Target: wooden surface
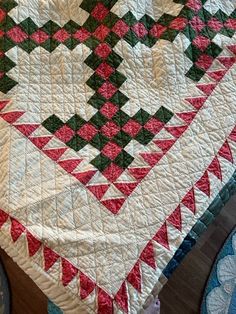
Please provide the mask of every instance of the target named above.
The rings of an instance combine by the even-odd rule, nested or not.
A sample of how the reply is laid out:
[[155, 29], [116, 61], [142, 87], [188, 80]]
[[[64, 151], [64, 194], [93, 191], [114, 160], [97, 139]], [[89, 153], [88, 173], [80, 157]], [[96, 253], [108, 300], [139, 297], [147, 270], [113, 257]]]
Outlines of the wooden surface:
[[[214, 223], [210, 225], [207, 231], [202, 235], [197, 244], [193, 249], [186, 257], [170, 279], [159, 295], [161, 302], [161, 314], [199, 314], [199, 308], [205, 284], [211, 269], [212, 264], [217, 254], [225, 240], [236, 223], [236, 196], [234, 196], [221, 212], [219, 216], [215, 219]], [[47, 299], [43, 294], [24, 272], [0, 249], [0, 254], [8, 274], [12, 292], [12, 314], [47, 314]]]

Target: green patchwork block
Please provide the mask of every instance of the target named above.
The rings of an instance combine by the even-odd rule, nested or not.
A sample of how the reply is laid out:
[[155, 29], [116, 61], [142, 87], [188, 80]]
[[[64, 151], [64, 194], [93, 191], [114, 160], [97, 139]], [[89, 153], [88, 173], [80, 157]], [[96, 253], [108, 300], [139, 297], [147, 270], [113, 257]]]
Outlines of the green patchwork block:
[[161, 122], [166, 123], [172, 118], [174, 114], [169, 110], [166, 108], [162, 106], [161, 106], [157, 112], [155, 113], [154, 117], [161, 121]]
[[130, 119], [130, 116], [126, 114], [126, 113], [121, 110], [119, 110], [113, 117], [112, 119], [117, 125], [121, 127], [125, 125]]
[[133, 157], [124, 150], [122, 150], [120, 154], [115, 158], [114, 163], [118, 165], [120, 167], [124, 169], [125, 169], [131, 164], [134, 159]]
[[102, 172], [110, 165], [111, 161], [110, 159], [102, 154], [100, 154], [94, 158], [90, 163], [96, 167], [100, 172]]
[[32, 35], [37, 29], [38, 31], [38, 27], [33, 21], [33, 20], [29, 17], [23, 21], [19, 24], [22, 29], [29, 35]]
[[109, 100], [113, 103], [117, 105], [121, 108], [122, 106], [126, 104], [126, 103], [129, 99], [128, 97], [118, 90], [112, 97], [112, 98]]
[[102, 107], [107, 100], [100, 94], [99, 93], [95, 93], [89, 100], [88, 103], [92, 105], [94, 108], [99, 109]]
[[132, 139], [132, 137], [126, 133], [122, 130], [114, 136], [113, 141], [119, 145], [119, 146], [124, 148]]
[[84, 147], [86, 144], [87, 146], [87, 142], [78, 135], [76, 134], [71, 140], [66, 143], [66, 145], [73, 149], [73, 150], [78, 151]]
[[123, 16], [122, 20], [127, 24], [127, 25], [131, 27], [132, 26], [137, 23], [137, 20], [133, 14], [129, 11]]
[[91, 88], [96, 91], [102, 86], [105, 81], [103, 78], [95, 73], [86, 81], [86, 84]]
[[28, 53], [32, 52], [37, 46], [37, 45], [34, 41], [30, 39], [27, 39], [21, 43], [18, 44], [18, 46]]
[[106, 117], [99, 112], [97, 112], [90, 120], [90, 121], [96, 128], [100, 129], [108, 120]]
[[95, 54], [93, 51], [85, 60], [84, 62], [91, 68], [94, 70], [96, 70], [97, 67], [103, 62], [102, 58], [101, 58]]
[[215, 58], [221, 53], [223, 49], [219, 47], [219, 46], [212, 42], [208, 45], [208, 46], [204, 52], [205, 53], [213, 57], [214, 58]]
[[94, 50], [100, 43], [100, 41], [93, 36], [89, 37], [86, 41], [85, 39], [84, 44], [92, 50]]
[[0, 72], [4, 72], [5, 73], [12, 69], [16, 64], [10, 59], [5, 55], [5, 57], [4, 55], [1, 59], [0, 57]]
[[106, 38], [105, 41], [106, 42], [112, 47], [113, 47], [117, 44], [120, 39], [120, 37], [113, 32], [111, 31]]
[[49, 52], [53, 52], [60, 44], [57, 40], [55, 40], [52, 38], [50, 38], [40, 45], [42, 47]]
[[112, 51], [107, 58], [106, 61], [109, 65], [115, 68], [116, 68], [120, 65], [123, 60], [122, 57], [119, 56], [116, 52]]
[[140, 109], [133, 117], [133, 119], [137, 121], [137, 123], [138, 121], [140, 125], [145, 125], [148, 120], [150, 119], [151, 115], [144, 110], [142, 109]]
[[134, 32], [135, 31], [129, 30], [124, 37], [123, 37], [125, 41], [131, 45], [133, 47], [138, 43], [140, 39], [138, 38]]
[[205, 71], [199, 68], [195, 65], [193, 65], [186, 74], [187, 77], [196, 82], [198, 81], [204, 76], [205, 72]]
[[185, 52], [184, 52], [189, 59], [193, 62], [199, 61], [198, 60], [202, 53], [195, 45], [191, 44], [189, 46]]
[[154, 136], [155, 135], [144, 128], [143, 127], [135, 137], [135, 141], [136, 140], [143, 145], [147, 145], [153, 138]]
[[69, 127], [75, 131], [77, 131], [87, 122], [84, 119], [79, 116], [79, 115], [76, 114], [70, 118], [66, 123]]
[[110, 82], [118, 88], [125, 82], [127, 78], [121, 73], [117, 71], [114, 72], [114, 74], [113, 72], [109, 78]]
[[54, 134], [54, 133], [64, 125], [64, 122], [63, 122], [54, 114], [52, 115], [43, 122], [42, 125], [50, 132]]
[[95, 31], [100, 24], [94, 17], [90, 15], [83, 25], [84, 28], [88, 31], [92, 33], [95, 32]]
[[107, 26], [108, 28], [112, 29], [113, 27], [119, 19], [119, 17], [115, 14], [113, 12], [109, 12], [107, 16], [103, 19], [102, 24]]
[[13, 80], [6, 75], [2, 75], [4, 76], [0, 79], [0, 91], [5, 94], [15, 86], [17, 85], [17, 82]]
[[100, 133], [99, 133], [95, 135], [89, 143], [97, 149], [101, 151], [103, 148], [110, 140], [105, 136]]

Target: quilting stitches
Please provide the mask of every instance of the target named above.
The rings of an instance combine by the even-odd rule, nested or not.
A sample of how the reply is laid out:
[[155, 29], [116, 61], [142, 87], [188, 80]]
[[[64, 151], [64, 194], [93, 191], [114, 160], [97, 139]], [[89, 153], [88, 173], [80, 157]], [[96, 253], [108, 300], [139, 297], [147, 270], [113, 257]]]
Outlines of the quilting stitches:
[[[54, 115], [44, 122], [44, 126], [57, 138], [67, 143], [59, 143], [51, 148], [46, 145], [54, 139], [43, 131], [44, 136], [39, 136], [35, 131], [42, 127], [38, 124], [22, 124], [19, 119], [23, 113], [17, 111], [2, 113], [1, 116], [7, 122], [12, 124], [23, 134], [28, 137], [30, 141], [46, 154], [49, 158], [58, 163], [61, 167], [87, 187], [90, 192], [108, 209], [114, 214], [117, 214], [127, 198], [134, 190], [141, 181], [150, 171], [163, 157], [185, 131], [214, 89], [235, 61], [234, 57], [220, 57], [216, 60], [223, 64], [224, 69], [215, 71], [207, 71], [208, 76], [213, 80], [210, 83], [197, 85], [198, 89], [203, 92], [206, 96], [190, 97], [185, 100], [190, 106], [189, 111], [175, 114], [183, 121], [183, 125], [173, 126], [165, 125], [165, 131], [171, 135], [173, 139], [154, 139], [153, 143], [157, 146], [157, 151], [139, 153], [144, 163], [143, 167], [130, 166], [134, 158], [128, 154], [118, 142], [113, 140], [120, 132], [117, 124], [113, 121], [108, 121], [105, 125], [101, 126], [100, 133], [107, 140], [96, 143], [94, 139], [100, 135], [97, 128], [91, 123], [85, 121], [77, 115], [74, 115], [67, 123], [63, 123], [59, 118]], [[163, 124], [166, 118], [169, 119], [169, 115], [165, 116], [165, 110], [161, 109], [160, 120], [155, 120], [154, 124], [150, 115], [146, 115], [144, 120], [138, 113], [135, 120], [131, 119], [124, 124], [122, 132], [130, 137], [129, 132], [134, 135], [139, 133], [142, 125], [150, 129], [155, 129], [163, 128]], [[101, 153], [91, 161], [92, 168], [85, 170], [80, 165], [83, 159], [78, 154], [78, 157], [69, 158], [62, 157], [68, 152], [70, 145], [73, 150], [79, 150], [88, 144], [93, 145], [96, 149], [100, 148]], [[113, 185], [120, 193], [120, 197], [112, 198], [105, 197], [106, 194]], [[98, 171], [102, 172], [103, 177], [108, 180], [98, 184], [96, 181], [92, 183], [92, 179]], [[132, 176], [134, 181], [118, 180], [122, 173]], [[234, 46], [230, 46], [230, 53], [234, 52]], [[107, 103], [108, 107], [114, 108], [112, 103]], [[7, 110], [4, 105], [1, 109]], [[107, 126], [109, 129], [109, 135], [107, 132]]]
[[[104, 54], [106, 50], [103, 43], [105, 43], [112, 48], [122, 39], [134, 47], [139, 41], [150, 48], [155, 44], [157, 40], [162, 39], [173, 41], [180, 32], [184, 33], [191, 43], [185, 53], [188, 57], [194, 63], [186, 75], [195, 81], [199, 81], [209, 67], [222, 50], [218, 45], [214, 44], [213, 40], [217, 33], [232, 37], [236, 28], [234, 21], [236, 16], [236, 10], [229, 17], [220, 9], [215, 15], [211, 15], [202, 5], [205, 1], [200, 2], [197, 6], [192, 4], [195, 2], [184, 1], [185, 5], [177, 17], [165, 14], [156, 22], [149, 16], [145, 15], [138, 21], [131, 12], [126, 13], [121, 19], [116, 15], [110, 11], [117, 1], [107, 3], [106, 1], [94, 2], [90, 4], [86, 1], [82, 1], [81, 8], [85, 10], [90, 14], [88, 18], [82, 26], [71, 20], [62, 27], [52, 21], [47, 22], [43, 27], [38, 27], [31, 18], [26, 19], [18, 25], [6, 13], [16, 6], [15, 1], [3, 2], [0, 6], [1, 10], [0, 31], [0, 47], [2, 47], [2, 56], [4, 65], [4, 69], [1, 73], [0, 90], [5, 93], [18, 84], [5, 74], [14, 66], [4, 55], [8, 50], [17, 45], [29, 53], [38, 46], [40, 46], [51, 52], [62, 43], [70, 49], [74, 49], [78, 44], [83, 43], [96, 52], [97, 48], [97, 55], [93, 53], [87, 61], [90, 66], [95, 70], [102, 61], [100, 58], [109, 57], [100, 55], [98, 46], [103, 47]], [[112, 55], [110, 59], [111, 66], [116, 68], [119, 64], [116, 56]], [[117, 83], [118, 81], [117, 76], [122, 75], [118, 72], [114, 77]], [[102, 80], [97, 79], [97, 83]], [[100, 13], [99, 9], [103, 8]], [[8, 65], [8, 70], [5, 66]]]
[[97, 313], [114, 313], [114, 306], [116, 305], [125, 313], [129, 313], [128, 284], [140, 293], [142, 292], [142, 264], [144, 263], [154, 271], [156, 270], [158, 260], [155, 255], [155, 244], [156, 242], [169, 252], [170, 248], [170, 239], [168, 235], [170, 226], [172, 226], [180, 231], [182, 230], [182, 206], [186, 207], [194, 216], [196, 213], [196, 191], [199, 190], [208, 197], [210, 197], [211, 183], [209, 175], [210, 173], [217, 177], [222, 182], [222, 171], [219, 159], [223, 158], [230, 163], [234, 163], [233, 156], [229, 142], [235, 143], [236, 137], [236, 126], [230, 134], [212, 161], [207, 167], [203, 175], [193, 186], [186, 195], [182, 198], [181, 202], [173, 212], [167, 217], [166, 221], [147, 244], [139, 256], [138, 260], [133, 267], [122, 284], [116, 295], [112, 296], [108, 295], [102, 288], [97, 287], [96, 283], [68, 261], [49, 248], [36, 238], [18, 221], [0, 209], [0, 229], [6, 224], [10, 224], [10, 235], [14, 243], [24, 234], [28, 249], [27, 255], [33, 259], [37, 252], [42, 251], [44, 268], [50, 275], [50, 270], [57, 261], [60, 260], [62, 277], [61, 278], [62, 283], [66, 288], [73, 279], [77, 278], [79, 285], [79, 292], [81, 300], [85, 299], [96, 289], [98, 308]]

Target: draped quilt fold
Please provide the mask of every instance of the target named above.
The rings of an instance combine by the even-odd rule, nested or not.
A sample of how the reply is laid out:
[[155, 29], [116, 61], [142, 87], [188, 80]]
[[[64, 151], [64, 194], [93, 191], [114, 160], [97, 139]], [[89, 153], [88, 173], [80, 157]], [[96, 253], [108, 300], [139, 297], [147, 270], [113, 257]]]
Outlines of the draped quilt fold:
[[203, 217], [206, 226], [215, 215], [208, 208], [233, 175], [236, 161], [236, 2], [227, 0], [50, 0], [0, 0], [0, 240], [0, 245], [57, 305], [67, 314], [90, 313], [108, 314], [117, 313], [139, 313], [151, 293], [156, 295], [166, 280], [166, 268], [190, 231]]

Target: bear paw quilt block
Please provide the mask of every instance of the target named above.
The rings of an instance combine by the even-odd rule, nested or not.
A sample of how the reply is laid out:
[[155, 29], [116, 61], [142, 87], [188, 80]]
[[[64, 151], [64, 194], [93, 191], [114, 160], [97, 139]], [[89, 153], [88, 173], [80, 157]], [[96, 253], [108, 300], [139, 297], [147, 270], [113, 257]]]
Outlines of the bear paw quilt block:
[[119, 0], [1, 0], [0, 6], [0, 245], [57, 305], [67, 314], [90, 313], [137, 313], [142, 310], [149, 295], [156, 295], [181, 260], [235, 189], [236, 135], [236, 5], [234, 1], [186, 0], [151, 1]]

